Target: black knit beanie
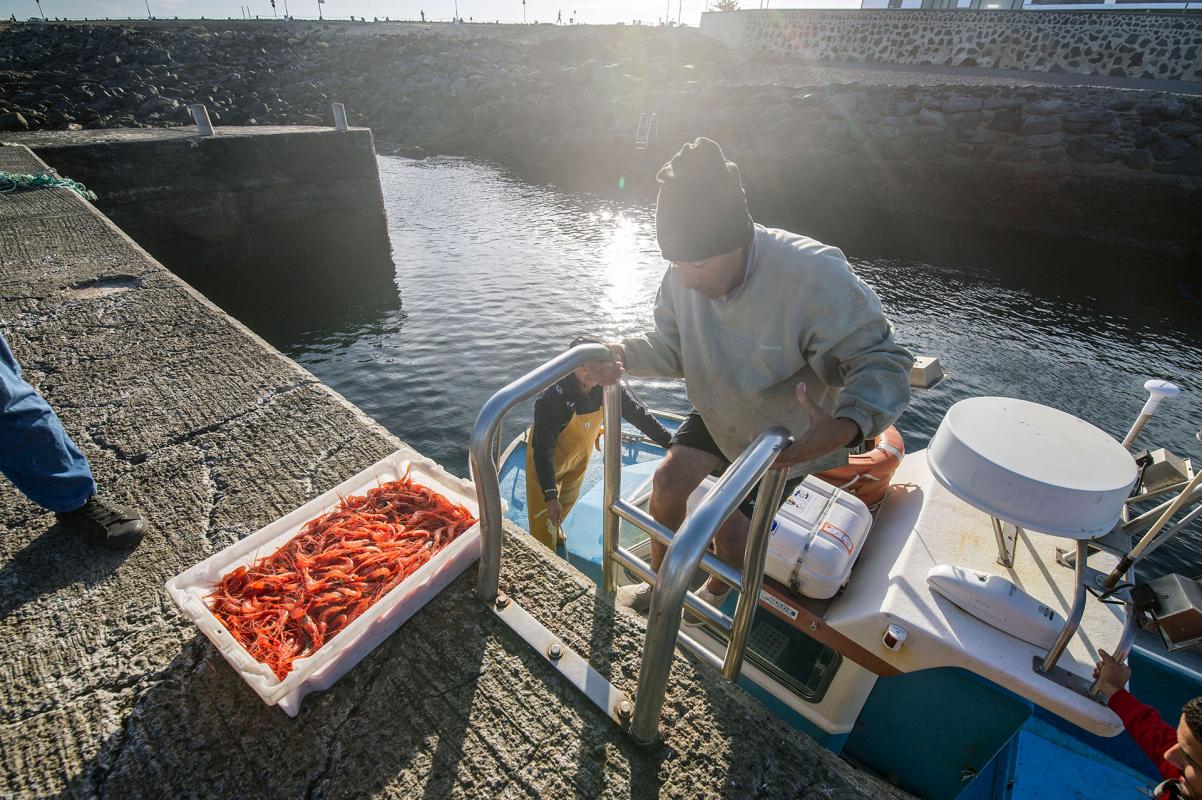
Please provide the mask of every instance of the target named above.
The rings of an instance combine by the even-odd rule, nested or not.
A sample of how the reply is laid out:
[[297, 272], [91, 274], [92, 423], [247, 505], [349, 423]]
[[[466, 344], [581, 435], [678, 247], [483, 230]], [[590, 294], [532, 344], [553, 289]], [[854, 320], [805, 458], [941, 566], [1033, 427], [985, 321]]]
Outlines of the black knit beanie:
[[748, 244], [754, 231], [737, 165], [727, 160], [718, 144], [710, 139], [702, 137], [685, 145], [656, 175], [660, 185], [656, 208], [656, 231], [663, 258], [668, 261], [683, 262], [700, 261], [735, 250]]

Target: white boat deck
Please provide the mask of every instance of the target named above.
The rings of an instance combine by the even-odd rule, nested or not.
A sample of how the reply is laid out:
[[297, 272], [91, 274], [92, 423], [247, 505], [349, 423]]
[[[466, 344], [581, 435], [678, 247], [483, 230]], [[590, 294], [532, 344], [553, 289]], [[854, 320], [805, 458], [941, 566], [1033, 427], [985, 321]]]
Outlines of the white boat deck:
[[[1098, 735], [1113, 736], [1122, 730], [1121, 720], [1103, 704], [1076, 693], [1035, 672], [1033, 661], [1047, 652], [981, 621], [930, 590], [924, 578], [935, 564], [952, 564], [1003, 575], [1066, 618], [1074, 595], [1074, 571], [1055, 563], [1056, 547], [1073, 549], [1072, 540], [1026, 531], [1017, 540], [1013, 569], [997, 564], [997, 547], [989, 515], [959, 500], [938, 483], [928, 468], [925, 450], [907, 455], [896, 474], [885, 506], [881, 509], [847, 588], [826, 613], [827, 623], [904, 672], [941, 667], [959, 667], [981, 676]], [[1117, 644], [1123, 624], [1120, 609], [1089, 597], [1082, 625], [1057, 665], [1089, 680], [1099, 647], [1110, 650]], [[897, 623], [908, 631], [908, 641], [895, 653], [880, 641], [888, 624]], [[1116, 559], [1101, 553], [1091, 556], [1089, 565], [1108, 571]]]

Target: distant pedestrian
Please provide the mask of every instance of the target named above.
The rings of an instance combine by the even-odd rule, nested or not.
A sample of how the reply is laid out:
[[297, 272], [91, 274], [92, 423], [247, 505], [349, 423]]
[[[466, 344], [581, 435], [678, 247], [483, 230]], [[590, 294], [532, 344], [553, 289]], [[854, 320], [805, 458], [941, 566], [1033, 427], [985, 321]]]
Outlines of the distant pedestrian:
[[130, 549], [140, 542], [146, 532], [146, 520], [139, 511], [108, 503], [97, 498], [97, 489], [88, 461], [66, 433], [60, 420], [44, 399], [21, 377], [21, 369], [4, 338], [0, 334], [0, 471], [31, 501], [54, 513], [62, 526], [77, 532], [90, 541], [110, 549]]
[[425, 24], [426, 20], [424, 10], [420, 10], [421, 22]]

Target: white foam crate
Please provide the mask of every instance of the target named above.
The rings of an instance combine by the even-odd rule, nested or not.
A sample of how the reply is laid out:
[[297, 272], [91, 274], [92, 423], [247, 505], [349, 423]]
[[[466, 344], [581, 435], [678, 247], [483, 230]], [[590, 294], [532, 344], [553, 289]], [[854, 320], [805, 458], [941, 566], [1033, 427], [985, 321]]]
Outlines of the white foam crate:
[[291, 671], [281, 682], [267, 666], [253, 658], [212, 613], [204, 600], [225, 574], [272, 553], [296, 535], [307, 522], [334, 509], [343, 496], [362, 495], [379, 484], [396, 480], [409, 468], [411, 479], [438, 492], [454, 503], [463, 504], [475, 517], [479, 516], [473, 484], [448, 473], [431, 460], [405, 447], [343, 483], [166, 582], [166, 590], [183, 614], [193, 621], [233, 668], [268, 705], [276, 704], [293, 718], [299, 713], [301, 701], [307, 694], [329, 688], [480, 556], [480, 524], [473, 525], [326, 643], [312, 655], [295, 661]]

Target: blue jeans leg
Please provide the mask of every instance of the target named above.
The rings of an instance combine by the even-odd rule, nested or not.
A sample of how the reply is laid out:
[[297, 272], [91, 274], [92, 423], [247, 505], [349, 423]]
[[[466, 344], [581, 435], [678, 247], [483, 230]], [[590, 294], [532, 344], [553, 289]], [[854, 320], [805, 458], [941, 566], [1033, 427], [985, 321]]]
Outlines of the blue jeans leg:
[[96, 485], [87, 460], [70, 439], [57, 416], [46, 402], [21, 376], [21, 371], [4, 338], [0, 334], [0, 471], [24, 494], [33, 502], [51, 511], [69, 511], [79, 507], [96, 492]]

